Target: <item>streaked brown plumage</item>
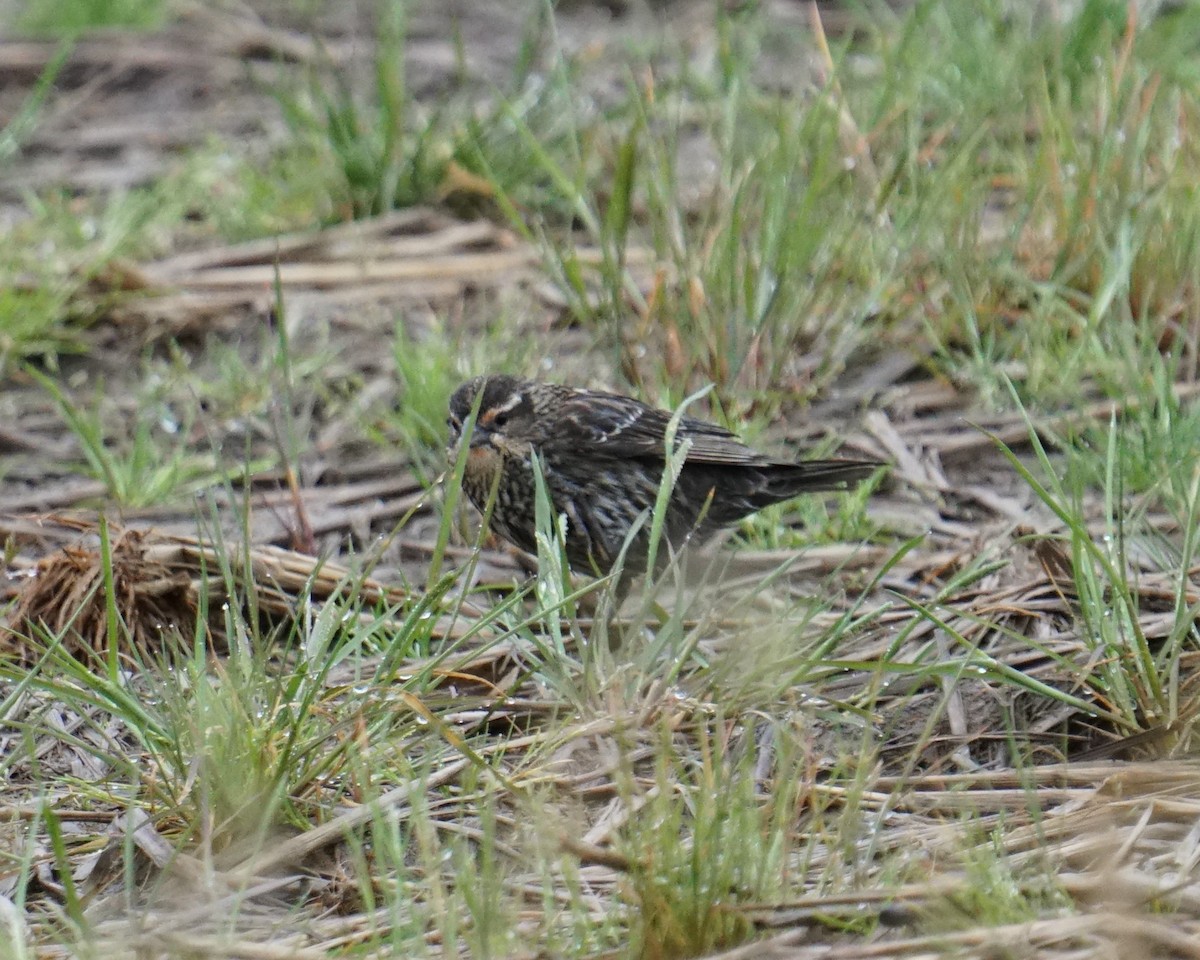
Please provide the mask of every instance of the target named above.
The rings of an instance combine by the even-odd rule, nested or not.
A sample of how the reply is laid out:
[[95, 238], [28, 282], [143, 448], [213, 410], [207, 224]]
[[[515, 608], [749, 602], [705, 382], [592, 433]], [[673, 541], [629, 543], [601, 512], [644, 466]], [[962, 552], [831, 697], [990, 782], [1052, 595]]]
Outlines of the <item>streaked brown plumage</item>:
[[[555, 512], [567, 517], [566, 554], [576, 572], [609, 573], [635, 520], [655, 505], [665, 461], [665, 435], [672, 415], [628, 397], [495, 374], [475, 378], [461, 385], [450, 398], [450, 458], [456, 457], [463, 429], [480, 394], [478, 413], [463, 474], [463, 489], [481, 512], [496, 489], [491, 528], [525, 551], [535, 552], [536, 489], [531, 455], [537, 453]], [[690, 444], [664, 519], [664, 538], [676, 549], [690, 538], [700, 540], [766, 506], [809, 492], [841, 489], [870, 475], [880, 463], [840, 459], [787, 463], [757, 453], [720, 426], [684, 416], [675, 437]], [[624, 572], [626, 576], [645, 571], [650, 524], [647, 519], [629, 547]]]

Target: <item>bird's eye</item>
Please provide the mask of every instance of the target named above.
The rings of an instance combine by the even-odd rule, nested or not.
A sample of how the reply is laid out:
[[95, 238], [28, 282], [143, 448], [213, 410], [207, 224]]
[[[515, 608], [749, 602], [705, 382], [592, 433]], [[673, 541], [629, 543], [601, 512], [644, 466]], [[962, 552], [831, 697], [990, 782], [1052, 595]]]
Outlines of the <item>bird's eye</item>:
[[502, 411], [495, 414], [491, 421], [491, 426], [496, 429], [502, 429], [507, 424], [509, 417], [508, 411]]

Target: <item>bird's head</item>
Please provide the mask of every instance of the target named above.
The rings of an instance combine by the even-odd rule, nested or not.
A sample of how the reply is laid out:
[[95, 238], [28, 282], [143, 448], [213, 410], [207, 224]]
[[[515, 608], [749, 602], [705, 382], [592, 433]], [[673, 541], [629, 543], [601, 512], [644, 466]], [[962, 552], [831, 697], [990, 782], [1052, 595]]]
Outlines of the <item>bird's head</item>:
[[478, 414], [468, 443], [472, 451], [500, 450], [517, 454], [529, 449], [536, 417], [531, 394], [532, 384], [509, 375], [498, 374], [477, 377], [462, 384], [450, 398], [448, 421], [451, 452], [456, 452], [463, 438], [463, 431], [471, 413], [478, 402]]

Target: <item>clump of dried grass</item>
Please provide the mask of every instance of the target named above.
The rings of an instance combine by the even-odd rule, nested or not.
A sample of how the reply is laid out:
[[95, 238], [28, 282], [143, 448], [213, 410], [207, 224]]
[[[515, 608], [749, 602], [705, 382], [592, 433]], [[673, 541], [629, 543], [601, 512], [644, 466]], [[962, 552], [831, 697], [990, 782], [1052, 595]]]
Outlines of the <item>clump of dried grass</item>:
[[107, 574], [103, 550], [72, 544], [40, 560], [18, 596], [10, 627], [0, 626], [0, 651], [28, 664], [37, 658], [42, 645], [37, 637], [58, 637], [64, 650], [74, 656], [105, 652], [115, 643], [120, 654], [159, 650], [168, 636], [186, 642], [194, 641], [198, 604], [192, 581], [185, 571], [171, 566], [151, 551], [156, 538], [143, 530], [124, 530], [113, 541], [111, 551], [111, 600], [121, 624], [116, 637], [110, 636], [109, 593], [105, 588]]
[[[110, 617], [103, 548], [71, 544], [39, 560], [21, 590], [6, 623], [0, 620], [0, 653], [27, 664], [38, 659], [48, 637], [55, 639], [71, 655], [108, 652], [115, 643], [118, 655], [135, 665], [146, 658], [132, 655], [160, 653], [166, 644], [194, 644], [203, 615], [205, 640], [218, 655], [227, 651], [226, 624], [218, 613], [232, 590], [242, 597], [253, 595], [257, 615], [275, 623], [291, 621], [302, 597], [320, 601], [352, 594], [364, 600], [388, 605], [399, 604], [407, 594], [402, 589], [389, 587], [331, 561], [270, 546], [255, 546], [244, 552], [190, 537], [167, 535], [151, 530], [121, 529], [114, 532], [111, 544], [111, 595], [117, 618]], [[83, 524], [84, 535], [96, 536], [96, 527]], [[117, 637], [109, 637], [115, 622]]]

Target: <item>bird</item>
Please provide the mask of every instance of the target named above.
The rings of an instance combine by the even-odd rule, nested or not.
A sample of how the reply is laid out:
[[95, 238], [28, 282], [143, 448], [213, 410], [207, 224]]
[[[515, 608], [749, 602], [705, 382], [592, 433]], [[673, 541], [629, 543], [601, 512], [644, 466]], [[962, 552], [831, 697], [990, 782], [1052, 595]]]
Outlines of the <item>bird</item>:
[[[490, 523], [494, 532], [526, 552], [536, 553], [536, 455], [555, 516], [566, 515], [565, 554], [574, 572], [605, 576], [612, 572], [631, 530], [645, 517], [626, 550], [620, 583], [647, 571], [650, 544], [650, 513], [656, 504], [667, 458], [666, 437], [673, 414], [627, 396], [496, 373], [474, 377], [459, 386], [450, 397], [448, 459], [455, 464], [465, 441], [467, 448], [461, 483], [466, 495], [482, 514], [491, 508]], [[843, 489], [872, 475], [883, 464], [868, 460], [834, 459], [791, 462], [774, 459], [750, 448], [724, 427], [684, 415], [678, 422], [674, 440], [687, 448], [664, 514], [662, 537], [674, 551], [689, 542], [700, 542], [766, 506], [789, 500], [802, 493]], [[669, 552], [659, 549], [655, 566], [661, 568]], [[466, 437], [473, 410], [477, 416]]]

